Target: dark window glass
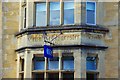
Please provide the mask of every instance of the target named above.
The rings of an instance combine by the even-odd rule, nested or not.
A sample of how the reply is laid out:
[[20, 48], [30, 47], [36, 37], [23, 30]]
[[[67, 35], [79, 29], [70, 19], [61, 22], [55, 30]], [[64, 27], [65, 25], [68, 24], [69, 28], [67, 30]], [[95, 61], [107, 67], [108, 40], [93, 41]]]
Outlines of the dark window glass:
[[33, 76], [33, 80], [44, 80], [44, 73], [34, 73]]
[[74, 70], [74, 58], [71, 56], [67, 56], [63, 57], [63, 70]]
[[58, 2], [50, 2], [50, 25], [59, 25], [60, 23], [60, 3]]
[[34, 70], [44, 70], [45, 60], [43, 57], [35, 57], [34, 60]]
[[53, 70], [58, 70], [59, 60], [59, 58], [58, 57], [54, 57], [54, 58], [49, 59], [48, 65], [48, 69]]
[[24, 80], [24, 74], [22, 74], [24, 73], [20, 74], [20, 80]]
[[98, 74], [96, 73], [87, 73], [86, 78], [87, 76], [87, 80], [97, 80], [97, 78]]
[[21, 59], [21, 70], [24, 71], [24, 59]]
[[96, 8], [95, 2], [87, 2], [86, 5], [86, 17], [87, 19], [86, 20], [87, 24], [94, 24], [92, 25], [96, 24], [96, 20], [95, 22], [96, 18], [96, 12], [95, 8]]
[[53, 73], [48, 73], [48, 80], [59, 80], [59, 73], [55, 73], [51, 72]]
[[36, 26], [46, 26], [46, 3], [37, 3], [36, 6]]
[[26, 28], [26, 8], [24, 8], [24, 28]]
[[74, 24], [74, 2], [64, 2], [64, 24]]
[[70, 72], [68, 73], [63, 73], [63, 80], [74, 80], [74, 73]]
[[97, 66], [97, 62], [95, 57], [87, 57], [86, 61], [87, 59], [86, 64], [86, 66], [87, 70], [96, 70]]

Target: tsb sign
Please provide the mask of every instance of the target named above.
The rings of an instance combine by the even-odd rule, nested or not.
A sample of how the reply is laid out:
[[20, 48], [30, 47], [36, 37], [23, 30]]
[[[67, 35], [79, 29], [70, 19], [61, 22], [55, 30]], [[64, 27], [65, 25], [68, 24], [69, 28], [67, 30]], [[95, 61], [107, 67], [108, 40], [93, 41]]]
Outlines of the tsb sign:
[[53, 51], [52, 47], [48, 46], [49, 45], [44, 45], [44, 57], [51, 58], [53, 58]]

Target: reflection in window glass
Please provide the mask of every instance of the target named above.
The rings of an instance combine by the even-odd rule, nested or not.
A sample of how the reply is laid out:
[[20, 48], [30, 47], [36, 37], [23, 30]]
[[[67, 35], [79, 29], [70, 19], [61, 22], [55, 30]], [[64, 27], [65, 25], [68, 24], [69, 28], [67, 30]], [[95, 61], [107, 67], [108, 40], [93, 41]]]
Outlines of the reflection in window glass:
[[64, 24], [74, 24], [74, 2], [64, 2]]
[[50, 25], [59, 25], [60, 23], [60, 3], [58, 2], [50, 2]]
[[34, 62], [34, 70], [44, 70], [44, 68], [45, 62], [44, 57], [35, 57]]
[[49, 59], [48, 65], [48, 69], [53, 70], [57, 70], [58, 68], [59, 62], [59, 58], [58, 57], [54, 57], [54, 58]]
[[37, 3], [36, 6], [36, 26], [46, 26], [46, 3]]
[[66, 70], [74, 70], [74, 59], [71, 55], [71, 57], [69, 56], [65, 56], [67, 57], [63, 57], [63, 69]]
[[97, 68], [97, 62], [95, 57], [87, 57], [86, 61], [87, 59], [86, 64], [87, 71], [88, 70], [96, 70]]
[[96, 10], [95, 9], [96, 5], [95, 7], [95, 2], [87, 2], [86, 5], [86, 15], [87, 19], [86, 20], [87, 24], [96, 24], [96, 20], [95, 22], [96, 18], [95, 20], [96, 16], [95, 18], [96, 14]]

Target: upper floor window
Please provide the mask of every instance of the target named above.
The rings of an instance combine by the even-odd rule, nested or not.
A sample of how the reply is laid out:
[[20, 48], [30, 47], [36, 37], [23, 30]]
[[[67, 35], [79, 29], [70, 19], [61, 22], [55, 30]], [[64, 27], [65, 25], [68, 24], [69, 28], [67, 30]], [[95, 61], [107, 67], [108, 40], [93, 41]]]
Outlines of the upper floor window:
[[59, 25], [60, 23], [60, 2], [50, 2], [50, 25]]
[[64, 2], [64, 24], [74, 24], [74, 2]]
[[46, 26], [46, 18], [47, 14], [46, 16], [46, 9], [47, 11], [46, 7], [46, 3], [36, 3], [36, 26]]
[[86, 23], [90, 25], [96, 25], [96, 2], [86, 2]]
[[26, 7], [24, 7], [24, 11], [23, 14], [24, 12], [23, 19], [23, 28], [26, 28]]

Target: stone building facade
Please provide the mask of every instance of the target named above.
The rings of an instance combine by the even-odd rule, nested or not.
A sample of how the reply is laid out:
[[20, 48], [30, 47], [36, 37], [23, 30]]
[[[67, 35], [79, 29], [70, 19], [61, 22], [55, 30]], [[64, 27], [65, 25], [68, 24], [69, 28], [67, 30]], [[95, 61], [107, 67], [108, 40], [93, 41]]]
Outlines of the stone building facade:
[[[70, 75], [72, 75], [68, 77], [75, 78], [88, 78], [92, 75], [92, 78], [118, 78], [118, 2], [98, 2], [97, 0], [93, 1], [89, 0], [89, 2], [77, 2], [65, 1], [67, 2], [61, 0], [56, 2], [56, 0], [52, 2], [39, 0], [29, 0], [24, 1], [20, 0], [22, 2], [6, 2], [8, 3], [3, 2], [2, 6], [3, 18], [2, 23], [3, 29], [3, 78], [40, 78], [38, 77], [45, 78], [51, 78], [51, 76], [55, 78], [66, 78]], [[53, 48], [53, 59], [49, 59], [44, 57], [44, 44], [49, 45]], [[69, 9], [72, 13], [68, 14]], [[91, 16], [89, 11], [92, 11]], [[40, 17], [44, 17], [41, 20]], [[50, 41], [55, 38], [52, 42]], [[59, 36], [56, 38], [54, 37]], [[56, 12], [53, 11], [56, 10]]]

